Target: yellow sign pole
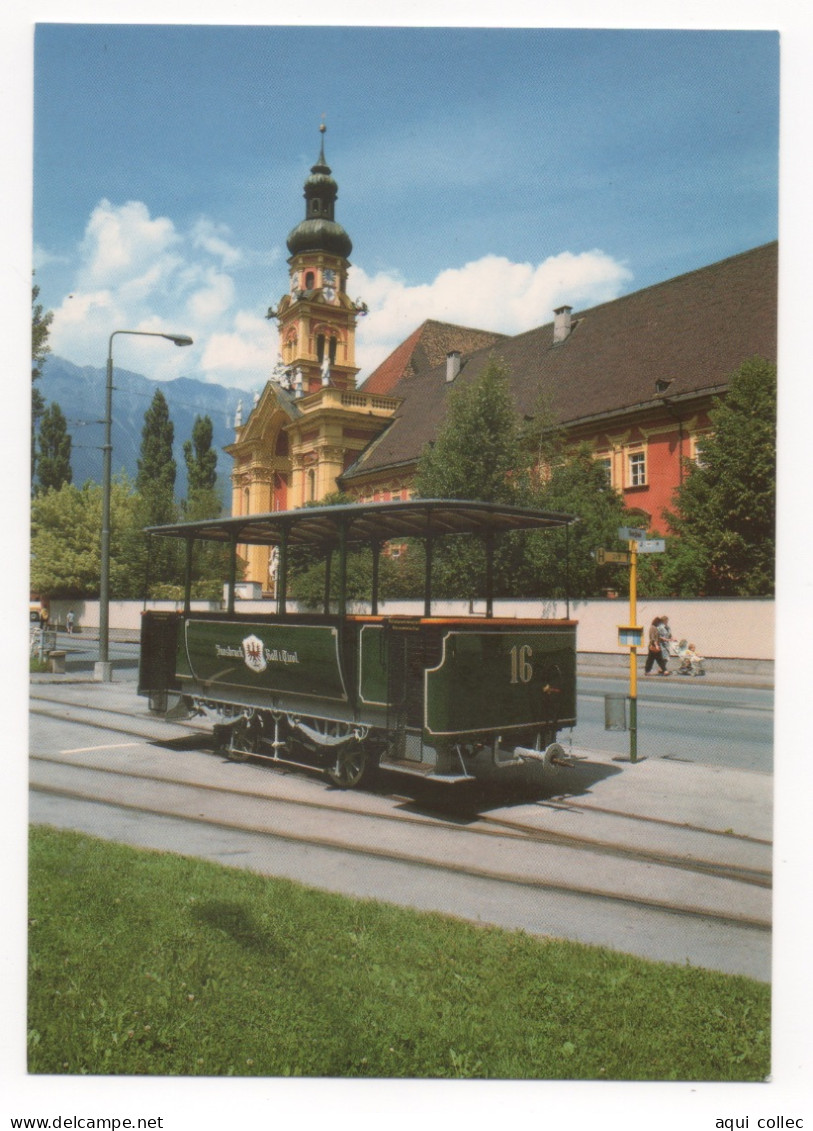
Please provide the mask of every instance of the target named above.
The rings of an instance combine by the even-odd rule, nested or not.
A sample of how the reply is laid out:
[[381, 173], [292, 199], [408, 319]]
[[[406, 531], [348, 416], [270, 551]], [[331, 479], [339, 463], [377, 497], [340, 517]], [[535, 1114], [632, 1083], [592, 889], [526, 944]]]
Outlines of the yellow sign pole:
[[[637, 760], [637, 646], [633, 642], [630, 647], [630, 761], [634, 764]], [[637, 543], [631, 539], [628, 544], [629, 548], [630, 578], [629, 588], [630, 612], [630, 626], [637, 626]]]

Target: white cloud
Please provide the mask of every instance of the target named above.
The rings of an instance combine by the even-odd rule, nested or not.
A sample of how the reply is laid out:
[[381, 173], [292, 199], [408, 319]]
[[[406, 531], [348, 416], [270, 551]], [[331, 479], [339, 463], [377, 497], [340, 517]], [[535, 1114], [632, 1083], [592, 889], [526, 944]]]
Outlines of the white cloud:
[[180, 230], [169, 217], [152, 217], [145, 203], [133, 200], [117, 206], [103, 199], [92, 212], [77, 251], [73, 290], [55, 311], [49, 339], [52, 351], [78, 364], [104, 365], [110, 332], [120, 329], [190, 334], [196, 345], [180, 352], [134, 338], [116, 348], [116, 363], [162, 380], [185, 374], [234, 385], [256, 387], [266, 379], [277, 350], [266, 320], [237, 308], [237, 287], [231, 270], [244, 264], [247, 257], [228, 240], [228, 228], [200, 216], [187, 231]]
[[[184, 374], [247, 389], [261, 388], [271, 373], [278, 351], [276, 326], [248, 308], [256, 297], [241, 295], [235, 271], [246, 269], [257, 257], [232, 245], [228, 228], [202, 216], [184, 231], [168, 217], [153, 217], [144, 203], [132, 200], [118, 207], [103, 199], [92, 212], [79, 248], [72, 292], [55, 311], [49, 340], [53, 351], [78, 364], [104, 365], [109, 334], [116, 329], [163, 331], [190, 334], [196, 344], [191, 349], [173, 350], [134, 337], [116, 351], [116, 363], [164, 380]], [[367, 303], [370, 313], [357, 324], [357, 362], [363, 380], [397, 345], [427, 318], [514, 334], [551, 321], [553, 308], [566, 302], [578, 309], [617, 297], [632, 279], [626, 267], [599, 250], [578, 253], [563, 252], [539, 264], [517, 263], [492, 255], [442, 272], [428, 284], [408, 285], [394, 273], [367, 274], [359, 267], [352, 268], [348, 289]], [[263, 307], [272, 295], [264, 295], [257, 305]]]
[[203, 285], [188, 298], [187, 309], [191, 318], [195, 324], [212, 324], [233, 305], [235, 294], [235, 287], [233, 279], [224, 273], [209, 268], [205, 273]]
[[36, 243], [33, 248], [32, 259], [32, 264], [35, 271], [52, 264], [65, 264], [69, 262], [68, 256], [52, 254]]
[[393, 274], [366, 275], [362, 269], [353, 267], [349, 282], [350, 293], [362, 297], [369, 307], [370, 314], [360, 321], [357, 336], [357, 363], [362, 366], [361, 379], [368, 375], [390, 352], [427, 318], [514, 335], [551, 321], [554, 308], [565, 303], [581, 309], [618, 297], [633, 277], [625, 266], [599, 250], [579, 253], [563, 252], [538, 264], [515, 263], [503, 257], [489, 255], [460, 267], [443, 271], [430, 283], [410, 287]]
[[252, 387], [263, 384], [270, 376], [277, 352], [277, 337], [275, 327], [263, 318], [241, 312], [236, 315], [231, 331], [212, 334], [207, 340], [201, 359], [201, 365], [212, 380], [218, 380], [225, 384]]
[[79, 284], [111, 285], [139, 275], [148, 270], [162, 273], [176, 264], [174, 257], [166, 258], [167, 250], [180, 241], [171, 220], [161, 217], [152, 219], [145, 204], [134, 200], [116, 208], [108, 200], [102, 200], [92, 213], [86, 229], [82, 247], [83, 264]]
[[193, 227], [191, 235], [194, 247], [200, 248], [221, 260], [224, 267], [235, 266], [243, 260], [243, 253], [237, 248], [228, 243], [225, 237], [231, 234], [226, 225], [215, 223], [204, 217], [200, 217]]

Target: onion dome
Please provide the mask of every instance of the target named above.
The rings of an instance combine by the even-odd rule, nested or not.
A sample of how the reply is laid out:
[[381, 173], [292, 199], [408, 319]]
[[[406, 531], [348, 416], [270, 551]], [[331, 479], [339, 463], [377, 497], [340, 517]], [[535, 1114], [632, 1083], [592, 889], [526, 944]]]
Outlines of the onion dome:
[[324, 142], [325, 124], [320, 124], [322, 139], [319, 158], [304, 185], [304, 194], [306, 202], [306, 218], [291, 231], [287, 240], [287, 246], [292, 256], [303, 252], [320, 251], [347, 258], [352, 250], [352, 243], [347, 233], [334, 219], [334, 207], [339, 188], [324, 157]]

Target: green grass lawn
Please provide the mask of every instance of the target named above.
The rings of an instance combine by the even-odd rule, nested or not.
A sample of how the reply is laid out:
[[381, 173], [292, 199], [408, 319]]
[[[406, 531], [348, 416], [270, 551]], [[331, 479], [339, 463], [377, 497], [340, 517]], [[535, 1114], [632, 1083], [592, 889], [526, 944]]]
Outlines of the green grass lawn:
[[34, 828], [30, 846], [29, 1070], [33, 1073], [366, 1077], [417, 1077], [753, 1081], [769, 1074], [769, 987], [747, 979], [640, 960], [606, 950], [471, 925], [435, 914], [416, 913], [369, 901], [354, 900], [200, 861], [124, 847], [77, 834]]

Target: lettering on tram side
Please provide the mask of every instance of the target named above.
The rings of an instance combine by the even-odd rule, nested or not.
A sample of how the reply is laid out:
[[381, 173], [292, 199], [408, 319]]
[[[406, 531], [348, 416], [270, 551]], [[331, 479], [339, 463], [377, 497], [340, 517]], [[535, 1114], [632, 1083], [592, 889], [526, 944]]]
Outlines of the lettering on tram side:
[[280, 664], [284, 665], [300, 663], [298, 652], [285, 649], [267, 647], [260, 638], [254, 635], [250, 635], [243, 640], [241, 648], [231, 645], [215, 644], [215, 654], [219, 657], [242, 658], [249, 669], [257, 673], [264, 671], [271, 664]]

